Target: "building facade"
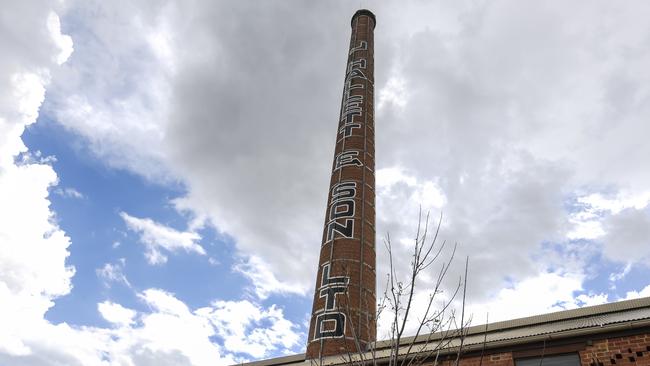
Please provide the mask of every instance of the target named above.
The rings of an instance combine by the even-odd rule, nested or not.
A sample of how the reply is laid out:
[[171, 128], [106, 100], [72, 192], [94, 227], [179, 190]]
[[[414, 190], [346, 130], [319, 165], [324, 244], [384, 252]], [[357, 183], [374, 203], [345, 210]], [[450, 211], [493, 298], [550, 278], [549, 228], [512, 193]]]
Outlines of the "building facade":
[[[411, 365], [453, 366], [458, 358], [458, 366], [650, 366], [650, 297], [600, 305], [469, 327], [464, 332], [463, 342], [459, 336], [445, 337], [442, 332], [403, 339], [397, 359]], [[364, 353], [364, 357], [354, 354], [343, 354], [316, 360], [310, 359], [302, 354], [250, 363], [246, 366], [313, 365], [330, 365], [367, 364], [388, 365], [390, 350], [390, 341], [380, 341], [369, 345], [369, 350]], [[406, 355], [410, 343], [414, 345], [411, 352]]]

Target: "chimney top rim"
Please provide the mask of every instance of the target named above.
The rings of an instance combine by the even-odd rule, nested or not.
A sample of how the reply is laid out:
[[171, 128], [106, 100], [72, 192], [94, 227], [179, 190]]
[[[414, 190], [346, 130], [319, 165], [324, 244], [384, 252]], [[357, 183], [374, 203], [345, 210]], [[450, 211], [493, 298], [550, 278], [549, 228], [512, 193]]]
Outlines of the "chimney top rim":
[[351, 26], [353, 25], [355, 18], [365, 15], [372, 19], [373, 23], [373, 29], [375, 28], [376, 24], [376, 18], [374, 14], [370, 10], [366, 9], [358, 9], [352, 17], [351, 22]]

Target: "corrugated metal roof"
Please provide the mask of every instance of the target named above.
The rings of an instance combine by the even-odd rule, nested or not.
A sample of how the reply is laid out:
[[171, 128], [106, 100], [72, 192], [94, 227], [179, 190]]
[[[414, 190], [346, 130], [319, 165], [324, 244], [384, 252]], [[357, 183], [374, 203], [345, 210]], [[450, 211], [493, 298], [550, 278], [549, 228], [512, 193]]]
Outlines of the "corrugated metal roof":
[[[650, 307], [650, 297], [629, 300], [604, 304], [594, 306], [584, 307], [576, 309], [561, 311], [505, 321], [497, 322], [490, 324], [490, 329], [509, 328], [534, 324], [580, 317], [599, 314], [603, 314], [644, 307]], [[482, 332], [481, 326], [476, 326], [478, 331]]]
[[[633, 327], [650, 326], [650, 307], [644, 302], [638, 302], [634, 304], [623, 304], [628, 306], [599, 308], [603, 311], [622, 309], [628, 309], [608, 313], [598, 314], [592, 309], [577, 309], [582, 311], [577, 313], [573, 311], [568, 314], [554, 313], [543, 316], [518, 319], [512, 321], [496, 323], [499, 329], [491, 331], [489, 323], [487, 333], [483, 332], [486, 325], [472, 327], [471, 332], [463, 341], [463, 347], [465, 351], [480, 350], [483, 346], [487, 349], [543, 340], [549, 338], [567, 338], [581, 335], [620, 330], [621, 326]], [[426, 354], [439, 351], [443, 354], [456, 352], [461, 342], [461, 337], [454, 337], [442, 339], [440, 334], [420, 336], [415, 342], [411, 354], [417, 353]], [[375, 358], [380, 359], [390, 356], [389, 342], [378, 342], [375, 351]], [[405, 354], [414, 337], [403, 339], [399, 354]], [[541, 319], [559, 319], [535, 324], [531, 322]], [[328, 364], [332, 365], [341, 364], [340, 360], [332, 359]], [[640, 306], [647, 306], [642, 308], [631, 308], [631, 305]], [[506, 328], [503, 323], [509, 323], [512, 327]], [[583, 316], [575, 318], [575, 314]], [[595, 314], [586, 316], [583, 314]], [[480, 328], [481, 332], [476, 330]]]
[[[584, 334], [598, 333], [613, 330], [619, 325], [640, 326], [650, 326], [650, 297], [581, 308], [487, 324], [487, 334], [485, 334], [486, 326], [482, 325], [473, 326], [466, 329], [467, 335], [463, 342], [465, 347], [470, 348], [483, 345], [484, 339], [486, 348], [533, 341], [540, 337], [568, 337]], [[415, 341], [418, 350], [423, 352], [439, 347], [444, 334], [440, 333], [419, 336]], [[304, 354], [290, 356], [248, 363], [247, 366], [260, 366], [283, 365], [299, 363], [305, 360]], [[376, 357], [380, 358], [387, 356], [389, 344], [388, 340], [375, 343]], [[444, 348], [451, 349], [460, 345], [460, 337], [444, 339]], [[407, 345], [414, 341], [414, 336], [402, 339], [402, 344]], [[340, 364], [340, 358], [333, 358], [324, 364]]]
[[[571, 330], [591, 328], [598, 328], [613, 324], [645, 319], [650, 319], [650, 308], [641, 308], [611, 313], [595, 315], [558, 321], [554, 321], [541, 324], [522, 326], [515, 328], [490, 331], [489, 324], [486, 342], [493, 342], [521, 338], [530, 337], [538, 335], [552, 334]], [[475, 333], [465, 338], [465, 345], [478, 344], [483, 343], [484, 333]]]
[[258, 366], [274, 366], [287, 365], [299, 363], [303, 363], [305, 360], [305, 354], [295, 354], [297, 355], [286, 356], [264, 360], [256, 361], [248, 363], [243, 363], [239, 365]]
[[[610, 318], [602, 318], [599, 323], [598, 317], [604, 317], [608, 314], [616, 313], [634, 309], [645, 308], [650, 308], [650, 297], [636, 299], [623, 301], [556, 312], [521, 318], [491, 323], [487, 326], [488, 334], [500, 330], [525, 327], [525, 329], [519, 331], [524, 337], [526, 333], [537, 334], [546, 334], [537, 332], [542, 330], [541, 326], [548, 323], [554, 323], [553, 327], [560, 326], [559, 324], [563, 324], [570, 329], [586, 328], [592, 326], [591, 324], [610, 324]], [[482, 336], [486, 328], [486, 325], [476, 325], [466, 329], [468, 335], [479, 334]], [[423, 335], [417, 338], [424, 340], [438, 339], [444, 334], [438, 333], [432, 337], [428, 335]], [[384, 346], [385, 341], [377, 342], [377, 348]], [[414, 337], [404, 338], [404, 342], [411, 342]], [[571, 319], [577, 319], [573, 322], [563, 322]], [[629, 316], [637, 316], [630, 312]], [[618, 318], [612, 317], [611, 321]], [[619, 317], [624, 315], [621, 313]]]

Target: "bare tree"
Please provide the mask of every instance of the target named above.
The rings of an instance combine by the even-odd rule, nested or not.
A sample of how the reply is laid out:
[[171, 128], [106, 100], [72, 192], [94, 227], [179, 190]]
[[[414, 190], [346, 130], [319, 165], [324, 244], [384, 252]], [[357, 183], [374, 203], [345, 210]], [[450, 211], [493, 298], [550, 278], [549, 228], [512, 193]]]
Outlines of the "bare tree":
[[[464, 275], [446, 293], [443, 287], [456, 253], [457, 243], [451, 249], [451, 254], [443, 258], [446, 241], [438, 242], [442, 219], [441, 213], [434, 231], [430, 233], [430, 220], [429, 213], [423, 218], [421, 209], [418, 218], [418, 223], [407, 273], [402, 277], [394, 252], [394, 246], [388, 233], [384, 240], [384, 245], [389, 259], [389, 272], [386, 276], [386, 285], [382, 296], [378, 301], [376, 324], [383, 317], [390, 317], [390, 333], [388, 339], [370, 344], [367, 350], [363, 348], [353, 326], [351, 327], [355, 341], [355, 349], [349, 349], [341, 356], [340, 363], [355, 365], [416, 366], [432, 359], [437, 365], [441, 351], [450, 349], [452, 340], [461, 341], [456, 347], [454, 365], [458, 366], [462, 350], [467, 327], [472, 319], [465, 319], [465, 298], [467, 287], [468, 258], [466, 258]], [[428, 292], [424, 310], [415, 311], [415, 296], [420, 290]], [[432, 287], [427, 290], [421, 289], [423, 273], [435, 274]], [[460, 317], [454, 307], [460, 294]], [[348, 299], [345, 303], [349, 307], [349, 292], [345, 292]], [[349, 308], [340, 309], [349, 313]], [[317, 360], [319, 365], [324, 360]], [[408, 334], [411, 329], [415, 333]]]
[[[439, 218], [431, 239], [429, 212], [424, 219], [420, 210], [415, 238], [414, 237], [409, 271], [405, 283], [400, 278], [394, 258], [393, 247], [389, 233], [384, 241], [389, 258], [388, 285], [384, 293], [386, 310], [391, 318], [388, 359], [381, 362], [390, 366], [407, 366], [418, 365], [429, 359], [438, 355], [441, 349], [449, 347], [451, 338], [461, 337], [461, 344], [457, 352], [456, 365], [460, 356], [466, 326], [464, 317], [467, 270], [467, 260], [464, 278], [460, 278], [446, 298], [442, 287], [455, 256], [457, 244], [455, 244], [447, 260], [441, 258], [446, 242], [439, 243], [438, 239], [442, 222], [442, 213]], [[433, 287], [427, 293], [428, 298], [423, 313], [414, 313], [414, 297], [419, 287], [422, 273], [439, 264]], [[459, 324], [456, 313], [452, 305], [462, 289], [461, 316]], [[405, 342], [405, 332], [411, 320], [415, 320], [415, 332]], [[431, 342], [435, 333], [439, 333], [435, 343]], [[440, 304], [435, 302], [442, 297]], [[425, 339], [420, 339], [423, 334]]]

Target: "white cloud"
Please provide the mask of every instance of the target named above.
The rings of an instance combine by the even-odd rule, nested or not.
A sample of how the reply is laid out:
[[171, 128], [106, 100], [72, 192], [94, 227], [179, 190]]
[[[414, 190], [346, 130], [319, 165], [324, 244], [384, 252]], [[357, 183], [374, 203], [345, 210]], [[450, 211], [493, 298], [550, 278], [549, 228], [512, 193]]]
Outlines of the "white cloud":
[[388, 103], [391, 103], [397, 107], [403, 109], [406, 105], [408, 98], [407, 87], [404, 80], [397, 77], [391, 77], [388, 81], [378, 97], [379, 103], [378, 101], [377, 108], [378, 110], [382, 110]]
[[152, 308], [152, 312], [142, 317], [142, 326], [135, 329], [133, 335], [126, 333], [124, 337], [120, 337], [117, 343], [120, 348], [127, 349], [137, 355], [140, 350], [147, 350], [162, 355], [178, 352], [186, 358], [186, 362], [193, 365], [207, 365], [221, 359], [221, 351], [220, 347], [210, 342], [209, 338], [215, 333], [207, 320], [192, 313], [188, 307], [172, 295], [160, 290], [150, 289], [141, 293], [141, 298]]
[[53, 192], [65, 198], [69, 198], [82, 199], [86, 197], [82, 194], [82, 193], [71, 187], [66, 187], [68, 188], [56, 188]]
[[[41, 158], [39, 152], [29, 153], [20, 137], [26, 126], [36, 121], [52, 68], [65, 61], [72, 51], [71, 38], [61, 34], [58, 16], [51, 12], [55, 5], [42, 2], [12, 2], [4, 5], [4, 11], [11, 15], [12, 24], [0, 24], [6, 31], [0, 41], [0, 131], [0, 274], [0, 364], [25, 365], [175, 365], [179, 364], [212, 365], [232, 364], [237, 360], [209, 338], [217, 333], [211, 321], [195, 313], [172, 295], [160, 290], [146, 290], [140, 296], [151, 311], [138, 313], [108, 300], [97, 305], [103, 318], [119, 326], [112, 329], [70, 326], [66, 323], [53, 324], [43, 318], [57, 298], [70, 292], [74, 268], [66, 265], [70, 240], [58, 226], [48, 198], [50, 189], [57, 184], [57, 175], [49, 163], [53, 159]], [[162, 238], [162, 247], [172, 251], [179, 247], [191, 251], [202, 253], [202, 248], [193, 242], [199, 238], [191, 233], [178, 232], [149, 221], [125, 216], [145, 237]], [[273, 324], [267, 331], [271, 335], [280, 335], [293, 339], [298, 337], [285, 330], [292, 327], [277, 308], [257, 308], [259, 322]], [[96, 272], [106, 280], [129, 283], [123, 273], [124, 261], [114, 264], [108, 263]], [[265, 352], [264, 347], [279, 349], [293, 345], [284, 340], [271, 340], [253, 335], [251, 344], [262, 344], [255, 352]], [[10, 20], [5, 16], [0, 22]]]
[[[177, 354], [185, 359], [185, 363], [194, 365], [231, 364], [241, 360], [233, 355], [238, 353], [258, 358], [268, 355], [270, 351], [290, 349], [296, 345], [299, 338], [292, 323], [285, 319], [282, 311], [274, 306], [264, 308], [245, 300], [239, 301], [216, 301], [208, 307], [203, 307], [193, 311], [172, 294], [159, 289], [147, 289], [138, 296], [151, 308], [150, 312], [137, 314], [116, 304], [106, 302], [99, 305], [103, 316], [113, 316], [111, 321], [123, 326], [112, 331], [114, 343], [110, 344], [110, 358], [114, 361], [123, 359], [136, 361], [145, 352], [151, 352], [156, 358], [165, 359], [167, 355]], [[216, 344], [210, 339], [215, 336], [224, 338], [223, 345]], [[137, 323], [132, 321], [137, 317]], [[172, 362], [173, 358], [167, 361]]]
[[131, 285], [126, 277], [123, 272], [126, 262], [126, 258], [121, 258], [118, 262], [113, 264], [111, 263], [105, 263], [102, 268], [96, 269], [96, 275], [102, 279], [106, 287], [110, 287], [112, 282], [120, 283], [128, 287], [131, 287]]
[[604, 245], [604, 254], [608, 257], [620, 262], [629, 263], [638, 263], [650, 265], [650, 214], [649, 210], [639, 210], [632, 208], [628, 208], [615, 215], [609, 216], [604, 223], [604, 227], [607, 234], [603, 237]]
[[304, 294], [304, 288], [299, 279], [290, 280], [283, 282], [279, 281], [267, 264], [258, 257], [253, 255], [246, 259], [242, 259], [235, 265], [233, 269], [248, 278], [252, 285], [252, 290], [257, 297], [261, 299], [266, 299], [271, 293], [290, 294]]
[[628, 275], [632, 268], [632, 263], [627, 263], [621, 272], [615, 273], [611, 273], [609, 277], [609, 281], [614, 282], [619, 281], [627, 276]]
[[469, 312], [474, 314], [476, 321], [473, 325], [480, 324], [479, 319], [484, 319], [487, 312], [490, 322], [505, 320], [557, 311], [567, 310], [583, 306], [590, 306], [608, 302], [607, 294], [582, 294], [576, 297], [576, 293], [583, 290], [582, 285], [585, 275], [574, 273], [565, 273], [545, 272], [518, 282], [511, 287], [502, 288], [494, 297], [483, 303], [473, 303], [468, 308]]
[[11, 73], [4, 76], [9, 78], [3, 81], [3, 89], [5, 92], [0, 95], [0, 105], [2, 109], [2, 114], [0, 117], [0, 164], [3, 168], [11, 165], [16, 155], [27, 150], [22, 141], [21, 136], [26, 126], [35, 122], [38, 114], [38, 109], [44, 98], [45, 86], [49, 81], [47, 76], [43, 76], [44, 70], [34, 70]]
[[[264, 309], [248, 301], [217, 301], [213, 303], [211, 308], [204, 308], [197, 311], [210, 320], [219, 334], [224, 340], [224, 347], [234, 353], [245, 353], [257, 359], [261, 359], [272, 351], [280, 349], [289, 350], [298, 345], [300, 340], [300, 334], [296, 332], [296, 326], [284, 318], [283, 311], [275, 306]], [[268, 325], [264, 326], [265, 321]]]
[[647, 228], [650, 218], [647, 207], [650, 203], [650, 192], [646, 191], [630, 192], [622, 189], [614, 194], [607, 194], [595, 193], [579, 196], [576, 201], [579, 209], [571, 215], [571, 221], [574, 227], [567, 235], [569, 239], [587, 239], [602, 242], [603, 254], [607, 259], [620, 263], [624, 263], [626, 267], [621, 273], [610, 275], [610, 281], [619, 281], [629, 272], [633, 264], [650, 264], [650, 251], [647, 238], [649, 234]]
[[567, 238], [572, 240], [581, 239], [593, 240], [603, 236], [605, 232], [602, 226], [602, 222], [599, 220], [589, 219], [585, 220], [580, 218], [581, 215], [572, 215], [570, 222], [574, 225], [572, 229], [567, 234]]
[[625, 297], [624, 299], [626, 300], [639, 298], [644, 297], [649, 297], [650, 295], [650, 285], [647, 286], [639, 291], [635, 291], [635, 290], [627, 292]]
[[597, 239], [606, 234], [605, 228], [602, 226], [608, 217], [617, 215], [622, 211], [629, 208], [640, 210], [646, 207], [650, 202], [650, 192], [645, 191], [636, 193], [632, 193], [624, 191], [620, 191], [614, 196], [606, 196], [600, 193], [594, 193], [578, 197], [576, 201], [580, 208], [577, 212], [572, 213], [570, 221], [575, 227], [566, 235], [570, 239]]
[[[169, 169], [161, 164], [165, 151], [153, 148], [143, 151], [142, 146], [159, 146], [164, 137], [169, 103], [169, 87], [166, 79], [170, 70], [163, 66], [164, 60], [162, 52], [165, 42], [165, 24], [156, 24], [155, 14], [161, 9], [155, 4], [141, 13], [140, 8], [149, 6], [143, 3], [112, 4], [116, 7], [106, 11], [96, 11], [104, 6], [98, 3], [74, 2], [67, 16], [70, 23], [79, 25], [70, 29], [75, 41], [75, 56], [55, 72], [54, 79], [45, 110], [69, 130], [86, 138], [91, 147], [90, 151], [113, 167], [130, 169], [157, 181], [169, 179]], [[92, 24], [83, 24], [89, 20]], [[131, 37], [122, 37], [125, 33]]]
[[[471, 254], [473, 266], [481, 269], [472, 291], [481, 301], [498, 293], [506, 278], [515, 283], [547, 272], [547, 258], [533, 259], [547, 242], [569, 247], [571, 239], [599, 239], [604, 233], [601, 216], [580, 215], [565, 207], [569, 198], [609, 192], [641, 196], [650, 184], [650, 172], [644, 168], [650, 152], [645, 136], [649, 135], [650, 53], [645, 45], [650, 29], [643, 16], [649, 4], [634, 1], [618, 8], [605, 3], [567, 5], [563, 2], [478, 4], [474, 2], [420, 5], [381, 2], [374, 8], [380, 20], [376, 33], [376, 96], [381, 106], [377, 111], [377, 172], [401, 172], [397, 182], [378, 192], [378, 237], [389, 231], [400, 242], [411, 238], [419, 205], [444, 208], [444, 239], [460, 242], [459, 257]], [[178, 209], [191, 211], [234, 238], [238, 257], [243, 259], [238, 268], [252, 279], [260, 298], [274, 292], [310, 293], [320, 238], [325, 201], [332, 139], [341, 88], [341, 74], [354, 4], [319, 5], [239, 4], [123, 4], [79, 5], [73, 21], [83, 25], [84, 33], [75, 38], [75, 58], [55, 79], [50, 108], [63, 125], [86, 138], [95, 154], [114, 166], [129, 169], [146, 177], [174, 177], [186, 184], [188, 194], [174, 201]], [[261, 20], [253, 27], [239, 19], [241, 14], [258, 14]], [[99, 18], [93, 17], [95, 6], [105, 7]], [[579, 8], [581, 19], [570, 16]], [[256, 60], [265, 60], [263, 69]]]
[[69, 36], [61, 33], [61, 28], [59, 16], [54, 12], [50, 12], [47, 19], [47, 27], [49, 31], [53, 41], [59, 49], [59, 53], [55, 57], [54, 59], [57, 64], [60, 65], [67, 61], [70, 56], [73, 52], [73, 45], [72, 38]]
[[[301, 337], [295, 330], [296, 326], [284, 318], [283, 311], [273, 305], [267, 308], [245, 301], [216, 301], [209, 306], [193, 310], [170, 293], [157, 289], [147, 289], [138, 295], [150, 310], [139, 312], [110, 301], [98, 303], [98, 310], [102, 317], [116, 326], [108, 329], [95, 327], [71, 327], [64, 323], [55, 325], [42, 320], [28, 322], [29, 328], [18, 335], [29, 347], [30, 352], [16, 353], [0, 352], [0, 364], [46, 365], [65, 364], [100, 365], [112, 364], [125, 365], [229, 365], [247, 360], [241, 357], [266, 357], [271, 352], [291, 353]], [[214, 341], [215, 336], [223, 337], [223, 345]]]
[[580, 307], [587, 306], [593, 306], [602, 304], [610, 302], [609, 295], [602, 293], [598, 294], [581, 294], [575, 297], [574, 304]]
[[585, 204], [590, 211], [595, 211], [597, 212], [608, 211], [614, 214], [618, 214], [623, 210], [629, 208], [634, 208], [638, 210], [647, 207], [650, 202], [650, 191], [633, 194], [624, 191], [616, 193], [618, 194], [614, 197], [607, 197], [602, 194], [598, 193], [591, 194], [583, 197], [579, 197], [578, 202]]
[[168, 258], [161, 250], [173, 253], [182, 250], [186, 252], [193, 252], [202, 255], [206, 254], [205, 249], [197, 242], [201, 239], [200, 235], [194, 232], [187, 232], [179, 231], [156, 222], [148, 218], [139, 218], [131, 216], [124, 212], [120, 212], [120, 215], [127, 225], [129, 229], [139, 234], [139, 239], [146, 247], [145, 255], [149, 264], [162, 264], [166, 263]]
[[[0, 38], [0, 52], [3, 56], [0, 60], [0, 266], [0, 322], [0, 353], [12, 355], [24, 355], [32, 353], [33, 349], [26, 339], [30, 331], [41, 322], [44, 314], [51, 307], [55, 298], [68, 293], [71, 287], [70, 279], [74, 273], [74, 268], [65, 265], [70, 240], [56, 223], [54, 214], [50, 209], [49, 188], [57, 184], [57, 175], [45, 159], [41, 159], [38, 153], [30, 154], [20, 137], [27, 126], [35, 122], [50, 79], [50, 69], [57, 66], [50, 57], [55, 53], [64, 52], [52, 37], [66, 37], [47, 25], [56, 15], [52, 13], [53, 4], [33, 4], [11, 3], [3, 5], [3, 11], [12, 16], [0, 18], [0, 27], [5, 30]], [[31, 52], [25, 52], [24, 45], [29, 45]], [[9, 20], [15, 20], [15, 24], [4, 24]], [[65, 61], [65, 57], [59, 56], [58, 61]], [[23, 152], [22, 159], [17, 156]]]
[[[398, 167], [391, 167], [377, 170], [376, 175], [376, 188], [379, 199], [387, 201], [392, 200], [397, 200], [400, 204], [395, 203], [391, 209], [398, 209], [400, 206], [406, 208], [411, 208], [415, 205], [421, 206], [424, 211], [439, 210], [446, 204], [446, 198], [443, 192], [436, 182], [429, 181], [419, 182], [417, 177], [412, 174], [408, 174], [402, 169]], [[401, 216], [389, 209], [381, 209], [388, 216]]]
[[126, 308], [119, 304], [108, 301], [103, 302], [98, 304], [98, 310], [104, 319], [111, 323], [115, 324], [119, 326], [127, 326], [133, 323], [136, 313], [134, 310]]

